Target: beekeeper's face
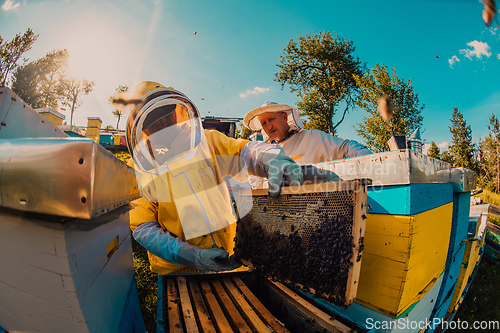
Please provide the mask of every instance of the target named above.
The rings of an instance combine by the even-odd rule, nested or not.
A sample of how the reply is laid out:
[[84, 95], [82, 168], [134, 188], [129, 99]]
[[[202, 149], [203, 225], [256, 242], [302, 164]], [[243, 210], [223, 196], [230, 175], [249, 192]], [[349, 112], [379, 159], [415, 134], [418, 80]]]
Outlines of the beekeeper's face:
[[286, 138], [286, 136], [290, 128], [287, 122], [288, 116], [286, 112], [266, 112], [266, 113], [259, 115], [258, 119], [262, 127], [266, 133], [270, 138], [276, 142], [279, 142]]

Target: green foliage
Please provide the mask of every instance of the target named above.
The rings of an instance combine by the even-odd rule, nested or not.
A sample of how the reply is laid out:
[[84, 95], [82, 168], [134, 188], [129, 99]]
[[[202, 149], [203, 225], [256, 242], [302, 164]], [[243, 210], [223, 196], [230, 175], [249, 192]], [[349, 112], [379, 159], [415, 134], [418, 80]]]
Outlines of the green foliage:
[[[240, 121], [238, 124], [238, 125], [235, 130], [235, 138], [239, 138], [247, 140], [249, 140], [250, 136], [253, 132], [252, 130], [247, 127]], [[240, 129], [241, 127], [241, 131]]]
[[116, 129], [119, 129], [119, 122], [125, 111], [125, 107], [115, 104], [113, 104], [113, 100], [114, 96], [118, 93], [123, 93], [128, 91], [129, 87], [125, 85], [119, 85], [117, 89], [116, 90], [115, 94], [108, 99], [109, 104], [113, 105], [115, 109], [112, 113], [114, 115], [118, 118], [117, 123]]
[[0, 87], [6, 86], [8, 81], [9, 75], [12, 72], [17, 68], [18, 64], [17, 64], [22, 55], [27, 51], [30, 50], [33, 44], [39, 36], [35, 35], [31, 28], [28, 28], [26, 32], [22, 35], [18, 34], [10, 41], [4, 42], [2, 37], [0, 35]]
[[490, 214], [488, 216], [488, 222], [489, 222], [498, 226], [500, 226], [500, 217]]
[[455, 162], [452, 155], [448, 152], [450, 151], [443, 151], [441, 154], [441, 160], [446, 162], [452, 165], [455, 165]]
[[472, 142], [472, 134], [471, 125], [467, 126], [462, 114], [455, 105], [453, 110], [453, 114], [451, 119], [452, 125], [449, 129], [452, 135], [452, 143], [449, 147], [449, 153], [452, 157], [456, 167], [463, 167], [475, 171], [476, 169], [474, 158], [474, 154], [475, 146]]
[[[366, 71], [366, 67], [359, 59], [353, 56], [355, 49], [352, 41], [337, 36], [333, 37], [329, 32], [317, 33], [311, 34], [307, 33], [303, 36], [299, 35], [296, 42], [291, 39], [280, 57], [279, 71], [275, 75], [275, 80], [280, 83], [282, 88], [288, 83], [291, 92], [296, 92], [301, 101], [296, 104], [304, 117], [305, 115], [309, 120], [308, 126], [323, 130], [335, 135], [335, 129], [343, 120], [345, 115], [354, 104], [354, 97], [359, 90], [353, 76], [362, 75]], [[342, 118], [334, 127], [332, 119], [340, 102], [346, 103]]]
[[88, 94], [93, 90], [93, 86], [95, 85], [94, 81], [90, 81], [85, 78], [81, 79], [74, 77], [67, 77], [62, 83], [62, 95], [63, 93], [62, 105], [66, 106], [71, 108], [71, 112], [70, 125], [73, 125], [73, 115], [77, 108], [81, 106], [82, 102], [81, 97]]
[[483, 192], [474, 196], [481, 198], [482, 201], [490, 203], [495, 205], [500, 206], [500, 194], [498, 194], [492, 191], [485, 189], [483, 189]]
[[157, 294], [158, 278], [157, 274], [151, 271], [147, 251], [137, 242], [132, 237], [133, 260], [135, 271], [135, 275], [141, 309], [147, 332], [156, 332], [156, 314]]
[[64, 80], [68, 73], [68, 60], [69, 54], [67, 50], [64, 49], [60, 50], [55, 50], [48, 53], [43, 57], [34, 61], [30, 62], [23, 66], [19, 66], [13, 74], [13, 80], [12, 89], [20, 98], [34, 108], [51, 107], [56, 110], [63, 95], [62, 86]]
[[433, 142], [432, 140], [431, 145], [427, 153], [427, 155], [434, 158], [438, 159], [442, 158], [440, 156], [440, 151], [437, 145], [436, 145], [434, 141]]
[[76, 109], [82, 104], [81, 97], [88, 94], [93, 90], [94, 82], [89, 80], [76, 78], [69, 75], [67, 65], [69, 54], [66, 49], [50, 51], [44, 57], [17, 68], [14, 74], [13, 83], [13, 91], [34, 108], [47, 107], [51, 107], [55, 109], [61, 104], [70, 108], [71, 116], [70, 125], [73, 125], [73, 115]]
[[250, 137], [250, 136], [253, 132], [253, 131], [246, 127], [243, 127], [242, 129], [241, 138], [244, 139], [248, 140]]
[[[473, 321], [498, 321], [498, 315], [500, 312], [500, 288], [497, 287], [500, 283], [500, 266], [491, 263], [487, 260], [482, 259], [478, 271], [472, 286], [466, 296], [456, 315], [455, 320], [468, 321], [470, 329], [462, 331], [465, 332], [485, 332], [488, 330], [472, 330]], [[462, 332], [458, 329], [453, 332]]]
[[[356, 128], [357, 134], [364, 138], [364, 142], [367, 147], [374, 152], [380, 152], [389, 150], [388, 142], [392, 135], [409, 135], [422, 125], [423, 118], [420, 113], [425, 106], [419, 102], [418, 94], [414, 93], [411, 80], [399, 79], [394, 68], [392, 72], [392, 77], [389, 73], [386, 65], [377, 63], [375, 69], [372, 68], [369, 73], [362, 76], [355, 76], [355, 79], [361, 90], [356, 103], [361, 108], [365, 110], [368, 114]], [[378, 99], [386, 93], [394, 106], [394, 113], [389, 123], [387, 125], [378, 112]]]
[[500, 141], [500, 121], [492, 112], [490, 118], [490, 124], [487, 126], [490, 131], [487, 137], [479, 143], [479, 154], [480, 158], [477, 166], [478, 182], [482, 187], [494, 192], [499, 193], [500, 191], [500, 165], [499, 161]]

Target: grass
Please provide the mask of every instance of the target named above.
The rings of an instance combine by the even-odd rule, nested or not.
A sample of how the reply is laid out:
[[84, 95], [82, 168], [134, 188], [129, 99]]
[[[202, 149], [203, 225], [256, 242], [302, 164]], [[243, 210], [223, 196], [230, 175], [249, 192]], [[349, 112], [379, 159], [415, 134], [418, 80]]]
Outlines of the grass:
[[449, 330], [455, 332], [488, 332], [488, 330], [476, 330], [472, 329], [473, 322], [490, 321], [500, 321], [500, 288], [497, 287], [500, 285], [500, 267], [483, 258], [480, 264], [478, 272], [473, 284], [465, 298], [453, 321], [468, 321], [470, 329], [466, 330]]
[[[495, 193], [484, 189], [482, 193], [475, 195], [475, 196], [480, 198], [484, 202], [490, 203], [495, 205], [500, 206], [500, 194]], [[499, 226], [500, 226], [500, 217], [495, 216], [489, 213], [488, 217], [488, 221]]]
[[500, 194], [495, 193], [484, 189], [482, 193], [481, 193], [474, 196], [481, 198], [483, 202], [484, 201], [495, 205], [500, 206]]
[[500, 226], [500, 217], [495, 216], [491, 214], [489, 214], [488, 217], [488, 222], [490, 222], [498, 226]]
[[156, 332], [156, 314], [157, 292], [157, 288], [158, 278], [157, 274], [151, 271], [149, 262], [146, 250], [137, 242], [132, 237], [133, 260], [135, 271], [135, 275], [142, 314], [147, 332], [151, 333]]
[[[147, 251], [132, 237], [133, 262], [135, 271], [135, 276], [142, 314], [147, 332], [152, 333], [156, 333], [156, 314], [157, 292], [157, 287], [158, 279], [157, 274], [151, 271]], [[114, 155], [124, 162], [127, 163], [131, 156], [128, 151], [111, 151]]]

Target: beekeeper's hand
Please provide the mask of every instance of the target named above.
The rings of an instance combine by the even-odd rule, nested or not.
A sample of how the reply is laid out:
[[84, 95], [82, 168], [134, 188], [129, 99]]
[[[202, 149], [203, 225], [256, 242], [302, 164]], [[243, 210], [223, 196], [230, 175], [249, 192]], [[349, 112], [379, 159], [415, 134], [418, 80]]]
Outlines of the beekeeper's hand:
[[202, 249], [196, 246], [188, 244], [182, 246], [177, 255], [177, 261], [181, 264], [197, 270], [218, 271], [224, 271], [233, 270], [243, 265], [233, 256], [229, 256], [228, 252], [223, 247], [219, 248], [214, 244], [212, 248], [208, 248]]
[[342, 179], [338, 175], [331, 171], [324, 169], [320, 169], [312, 165], [302, 165], [301, 167], [303, 174], [303, 183], [305, 184], [326, 182], [341, 181]]
[[302, 170], [300, 166], [280, 149], [271, 149], [264, 152], [260, 159], [268, 178], [269, 186], [268, 194], [272, 197], [276, 197], [279, 196], [282, 184], [290, 186], [302, 184], [303, 178]]
[[233, 256], [229, 256], [228, 252], [223, 248], [218, 248], [215, 244], [213, 248], [202, 249], [183, 241], [179, 238], [171, 235], [168, 231], [162, 229], [158, 223], [154, 222], [146, 222], [138, 226], [133, 232], [134, 239], [142, 245], [149, 252], [167, 261], [172, 263], [186, 266], [193, 269], [199, 270], [222, 271], [235, 269], [243, 265]]

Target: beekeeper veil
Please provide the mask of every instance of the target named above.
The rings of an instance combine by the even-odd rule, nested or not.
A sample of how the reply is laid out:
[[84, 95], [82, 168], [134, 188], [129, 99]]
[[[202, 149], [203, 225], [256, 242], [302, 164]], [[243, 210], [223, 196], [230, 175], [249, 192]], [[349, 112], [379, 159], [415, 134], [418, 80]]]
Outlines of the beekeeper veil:
[[208, 146], [203, 129], [199, 112], [195, 105], [182, 92], [148, 81], [138, 85], [134, 92], [135, 98], [139, 96], [138, 104], [133, 107], [128, 118], [126, 129], [127, 144], [133, 159], [140, 191], [143, 198], [158, 203], [174, 201], [183, 229], [186, 240], [214, 232], [235, 222], [233, 211], [227, 187], [216, 173], [215, 163]]

